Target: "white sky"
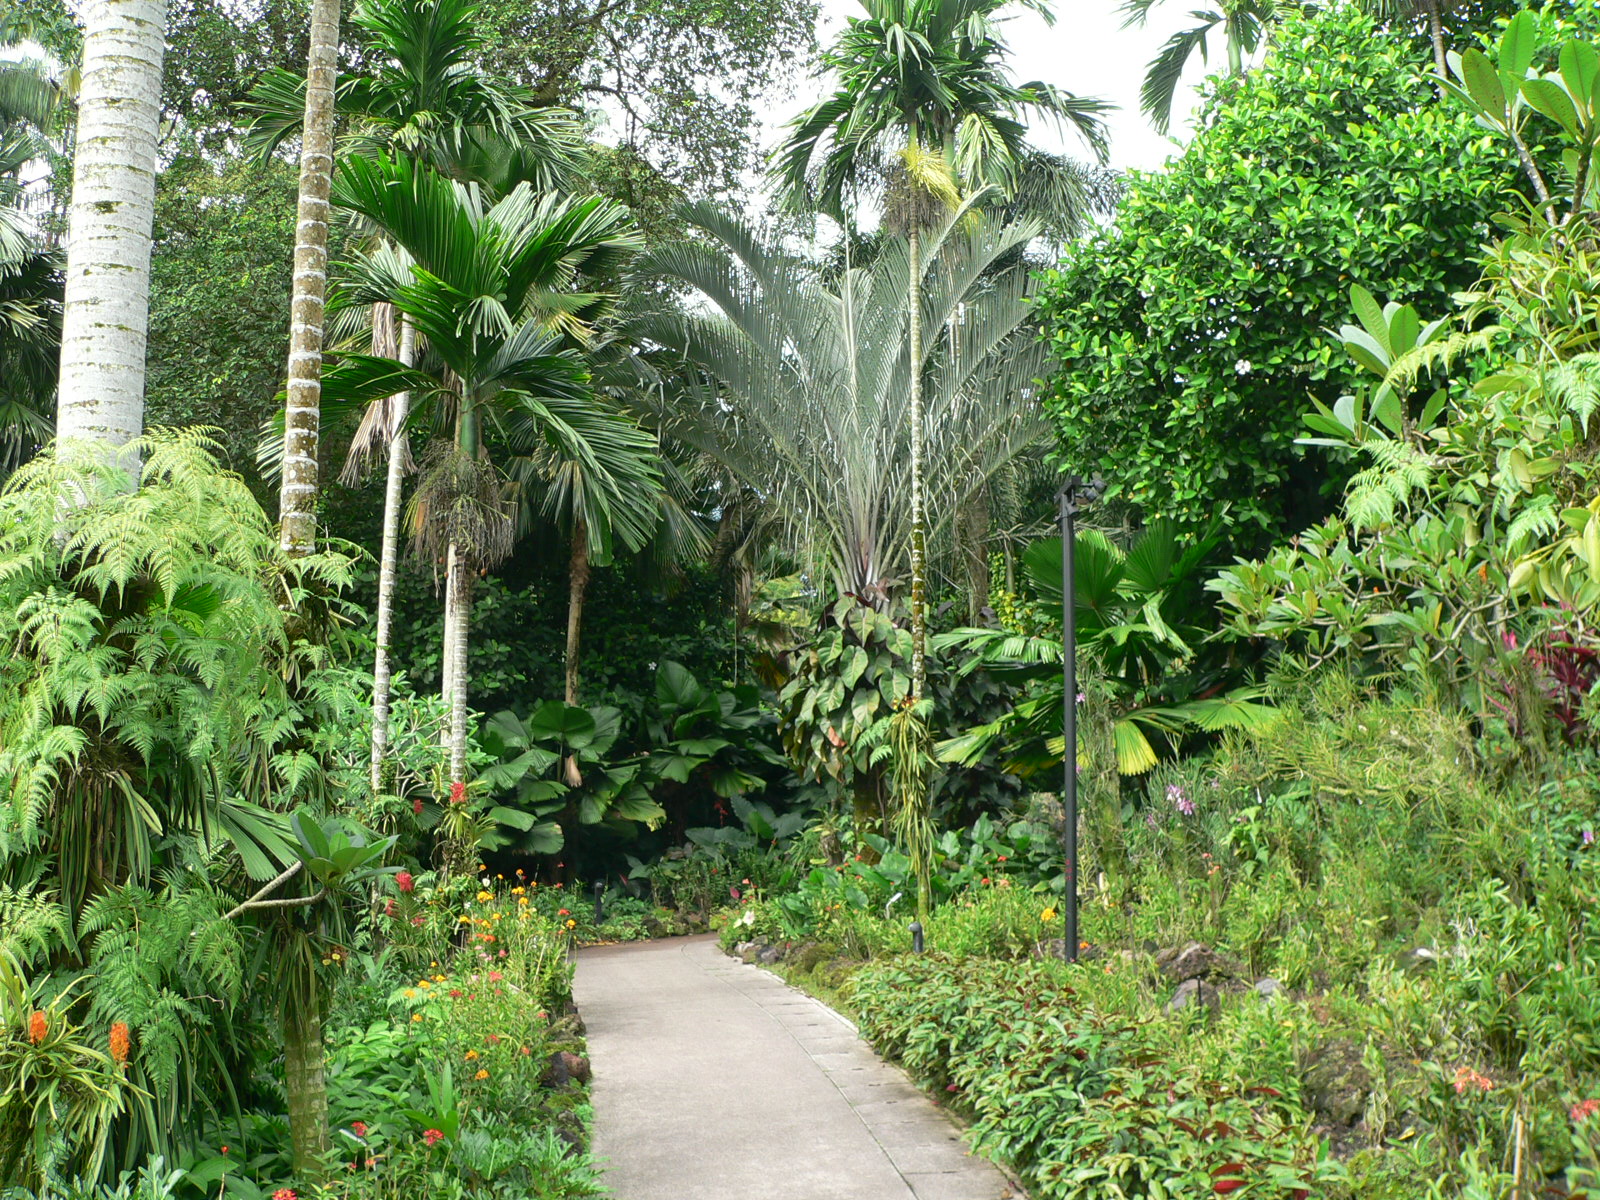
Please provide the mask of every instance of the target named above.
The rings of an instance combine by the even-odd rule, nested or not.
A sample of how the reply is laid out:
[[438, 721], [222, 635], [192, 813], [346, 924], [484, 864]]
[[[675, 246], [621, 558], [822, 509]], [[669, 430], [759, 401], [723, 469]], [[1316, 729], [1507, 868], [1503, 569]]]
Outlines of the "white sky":
[[[1108, 118], [1112, 167], [1157, 169], [1178, 149], [1175, 142], [1156, 133], [1138, 109], [1138, 93], [1146, 66], [1172, 32], [1194, 22], [1188, 11], [1191, 5], [1172, 0], [1154, 11], [1146, 27], [1123, 29], [1119, 0], [1055, 0], [1055, 26], [1047, 26], [1040, 16], [1023, 10], [1005, 25], [1013, 73], [1017, 81], [1040, 80], [1081, 96], [1103, 98], [1119, 106]], [[773, 99], [763, 115], [769, 131], [763, 141], [769, 146], [778, 139], [780, 125], [825, 94], [826, 79], [797, 79], [791, 96]], [[862, 13], [858, 0], [821, 0], [819, 43], [826, 46], [843, 27], [846, 16]], [[1174, 131], [1187, 134], [1187, 115], [1194, 101], [1193, 87], [1207, 72], [1197, 59], [1186, 74], [1175, 104]], [[1033, 130], [1033, 140], [1043, 148], [1087, 157], [1087, 152], [1073, 136], [1044, 126]]]

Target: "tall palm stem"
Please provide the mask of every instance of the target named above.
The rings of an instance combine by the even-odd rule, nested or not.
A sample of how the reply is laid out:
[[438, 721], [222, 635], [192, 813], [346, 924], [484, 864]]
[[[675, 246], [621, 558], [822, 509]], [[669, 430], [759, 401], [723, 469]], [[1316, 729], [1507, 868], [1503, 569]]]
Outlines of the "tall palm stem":
[[[402, 392], [392, 398], [391, 417], [377, 602], [370, 781], [374, 796], [379, 792], [382, 782], [382, 762], [388, 745], [391, 685], [390, 643], [393, 618], [393, 595], [396, 578], [404, 466], [407, 455], [407, 443], [404, 427], [409, 411], [410, 393]], [[408, 368], [415, 364], [415, 329], [409, 317], [402, 317], [398, 360]]]
[[56, 433], [63, 439], [91, 442], [114, 451], [142, 434], [151, 245], [166, 12], [165, 0], [93, 0], [85, 6], [84, 44], [65, 285]]
[[587, 525], [581, 513], [574, 516], [569, 563], [569, 606], [567, 624], [565, 654], [565, 701], [569, 706], [578, 704], [582, 621], [587, 586], [591, 575]]
[[449, 710], [448, 741], [450, 783], [465, 782], [467, 750], [467, 650], [472, 597], [472, 572], [466, 556], [453, 544], [450, 549], [451, 566], [447, 581], [446, 606], [446, 654], [450, 664], [451, 687], [447, 697]]
[[911, 449], [911, 577], [912, 667], [912, 697], [913, 701], [922, 699], [926, 676], [926, 522], [924, 486], [924, 454], [922, 289], [921, 245], [919, 228], [914, 222], [909, 231], [909, 414]]
[[291, 969], [303, 974], [292, 989], [293, 999], [286, 1005], [282, 1017], [284, 1048], [285, 1088], [291, 1135], [292, 1160], [295, 1171], [303, 1175], [319, 1175], [325, 1168], [330, 1149], [328, 1129], [328, 1105], [324, 1065], [324, 1051], [319, 988], [314, 970], [296, 963]]
[[297, 211], [283, 467], [280, 495], [280, 542], [285, 553], [297, 556], [309, 554], [315, 545], [321, 379], [324, 335], [330, 201], [333, 161], [333, 126], [340, 11], [340, 0], [313, 0]]

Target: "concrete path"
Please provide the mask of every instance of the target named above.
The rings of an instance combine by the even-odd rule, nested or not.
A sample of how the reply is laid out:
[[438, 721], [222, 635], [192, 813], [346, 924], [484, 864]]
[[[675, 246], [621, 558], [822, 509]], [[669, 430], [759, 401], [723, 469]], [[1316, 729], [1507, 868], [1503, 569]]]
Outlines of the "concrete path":
[[876, 1058], [844, 1018], [759, 968], [723, 956], [712, 935], [582, 950], [578, 957], [576, 992], [593, 1068], [594, 1148], [617, 1200], [999, 1200], [1016, 1195], [997, 1168], [965, 1153], [956, 1126], [897, 1070]]

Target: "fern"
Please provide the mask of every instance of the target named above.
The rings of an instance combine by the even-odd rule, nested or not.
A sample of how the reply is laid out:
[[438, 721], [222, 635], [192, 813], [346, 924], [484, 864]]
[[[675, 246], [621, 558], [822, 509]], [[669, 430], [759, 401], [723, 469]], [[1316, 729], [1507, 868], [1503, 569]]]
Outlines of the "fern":
[[1554, 367], [1546, 376], [1545, 387], [1550, 396], [1578, 418], [1587, 437], [1590, 417], [1600, 408], [1600, 354], [1586, 352]]
[[40, 889], [35, 881], [16, 887], [0, 884], [0, 960], [11, 959], [29, 970], [67, 942], [69, 931], [65, 910], [52, 893]]
[[1426, 492], [1433, 479], [1433, 466], [1422, 453], [1408, 443], [1384, 438], [1369, 438], [1361, 448], [1375, 460], [1374, 465], [1357, 473], [1348, 486], [1345, 503], [1346, 513], [1357, 531], [1369, 531], [1393, 523], [1399, 511], [1409, 506], [1417, 495]]

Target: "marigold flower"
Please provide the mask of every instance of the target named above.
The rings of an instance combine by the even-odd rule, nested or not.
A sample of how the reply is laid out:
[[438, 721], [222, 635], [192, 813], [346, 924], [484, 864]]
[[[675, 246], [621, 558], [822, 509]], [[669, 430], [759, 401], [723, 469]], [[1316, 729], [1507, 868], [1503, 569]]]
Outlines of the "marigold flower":
[[413, 1013], [411, 1019], [412, 1023], [421, 1023], [424, 1019], [423, 1014], [419, 1013]]
[[480, 1069], [475, 1074], [473, 1079], [481, 1081], [489, 1078], [489, 1072], [485, 1069]]
[[408, 871], [402, 870], [395, 875], [395, 881], [400, 890], [405, 893], [411, 893], [414, 889], [414, 878]]
[[566, 922], [566, 928], [571, 929], [575, 929], [577, 922], [573, 919], [569, 918]]
[[476, 900], [480, 903], [486, 903], [493, 899], [492, 893], [485, 890], [480, 890], [476, 895]]
[[44, 1041], [48, 1033], [48, 1020], [42, 1011], [36, 1010], [32, 1013], [29, 1023], [29, 1036], [32, 1043], [37, 1046]]
[[1040, 915], [1042, 921], [1047, 923], [1053, 921], [1057, 915], [1056, 909], [1052, 906], [1044, 909]]
[[424, 1131], [422, 1137], [428, 1147], [432, 1147], [439, 1141], [444, 1139], [445, 1135], [441, 1130], [431, 1128]]
[[128, 1025], [124, 1022], [113, 1022], [109, 1037], [109, 1048], [112, 1059], [119, 1065], [125, 1065], [128, 1059], [130, 1042]]
[[271, 1200], [298, 1200], [297, 1194], [292, 1188], [282, 1188], [275, 1191]]
[[475, 1060], [480, 1057], [479, 1052], [474, 1049], [466, 1051], [465, 1056], [465, 1060], [470, 1061]]

